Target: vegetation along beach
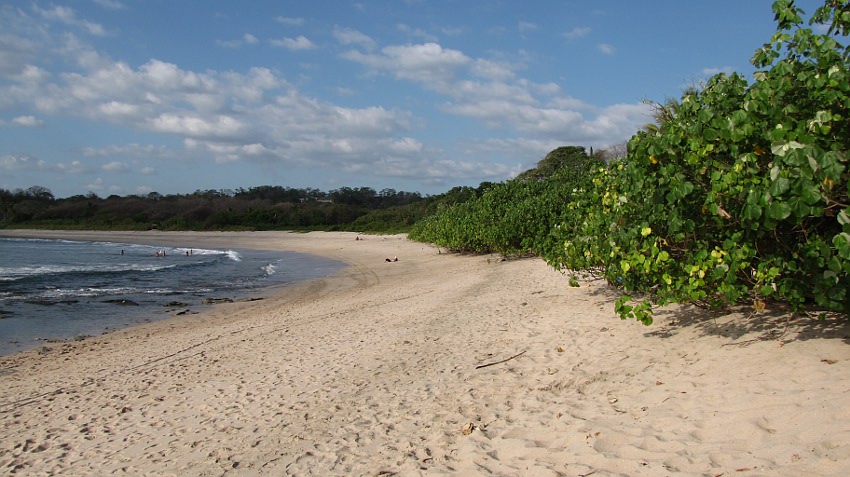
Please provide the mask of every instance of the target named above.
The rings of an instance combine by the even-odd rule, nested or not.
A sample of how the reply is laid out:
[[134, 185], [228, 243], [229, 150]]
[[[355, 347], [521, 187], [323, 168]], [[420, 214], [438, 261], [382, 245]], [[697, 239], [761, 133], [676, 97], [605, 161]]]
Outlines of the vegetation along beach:
[[[651, 103], [654, 119], [619, 147], [558, 146], [510, 180], [455, 187], [437, 195], [343, 187], [328, 192], [277, 186], [164, 195], [153, 193], [102, 198], [94, 194], [57, 199], [46, 187], [0, 191], [0, 236], [213, 251], [242, 250], [293, 252], [341, 262], [345, 266], [294, 283], [259, 289], [257, 300], [229, 302], [76, 340], [54, 341], [0, 358], [0, 468], [9, 475], [246, 476], [296, 475], [695, 476], [844, 476], [850, 468], [850, 174], [848, 170], [850, 67], [850, 1], [827, 0], [805, 13], [791, 0], [773, 1], [776, 30], [752, 55], [753, 77], [722, 71], [662, 103]], [[338, 29], [338, 40], [371, 48], [361, 34]], [[378, 59], [348, 52], [347, 57], [380, 67]], [[444, 85], [429, 75], [435, 92]], [[210, 150], [236, 151], [218, 143]]]

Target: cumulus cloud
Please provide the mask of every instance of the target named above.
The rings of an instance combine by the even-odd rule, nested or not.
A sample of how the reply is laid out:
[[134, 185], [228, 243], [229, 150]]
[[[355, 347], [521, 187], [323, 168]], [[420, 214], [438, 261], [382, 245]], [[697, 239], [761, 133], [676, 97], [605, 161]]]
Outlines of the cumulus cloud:
[[348, 28], [335, 27], [332, 33], [337, 42], [343, 45], [358, 45], [368, 50], [373, 50], [377, 44], [372, 38], [356, 30]]
[[113, 10], [120, 10], [126, 8], [124, 4], [118, 1], [114, 0], [94, 0], [96, 4], [108, 9]]
[[107, 157], [124, 156], [147, 157], [164, 157], [169, 155], [168, 149], [164, 146], [150, 145], [143, 145], [135, 144], [117, 145], [112, 145], [98, 148], [90, 147], [86, 147], [82, 149], [83, 155], [87, 157]]
[[412, 26], [402, 23], [396, 24], [396, 29], [411, 38], [415, 38], [421, 41], [435, 42], [439, 39], [435, 35], [431, 34], [420, 28], [410, 27]]
[[[509, 167], [490, 157], [500, 157], [509, 149], [538, 157], [564, 143], [595, 144], [618, 141], [649, 121], [645, 105], [620, 105], [601, 109], [566, 96], [556, 83], [538, 83], [522, 77], [524, 64], [495, 54], [488, 58], [471, 56], [460, 50], [445, 47], [435, 41], [379, 46], [375, 40], [356, 30], [336, 26], [330, 34], [345, 50], [341, 56], [373, 74], [408, 82], [437, 95], [434, 112], [467, 118], [484, 127], [498, 129], [504, 138], [501, 150], [489, 140], [465, 139], [469, 146], [447, 153], [441, 144], [426, 141], [417, 135], [426, 120], [404, 109], [378, 105], [346, 107], [309, 96], [271, 69], [258, 67], [243, 71], [190, 70], [156, 58], [135, 66], [105, 56], [72, 35], [62, 36], [59, 54], [75, 67], [54, 75], [44, 68], [58, 58], [45, 56], [54, 50], [18, 39], [14, 44], [15, 58], [22, 58], [0, 84], [0, 105], [10, 110], [34, 111], [11, 120], [18, 126], [40, 125], [41, 118], [56, 115], [116, 125], [136, 131], [158, 133], [177, 140], [174, 149], [159, 145], [131, 144], [82, 148], [82, 157], [115, 159], [99, 169], [103, 173], [124, 172], [143, 158], [190, 158], [227, 163], [247, 161], [269, 165], [300, 166], [400, 177], [461, 180], [466, 177], [502, 177], [520, 167], [515, 162]], [[86, 172], [86, 166], [78, 161], [51, 166], [28, 156], [2, 156], [0, 165], [4, 170], [41, 168], [71, 173]], [[79, 20], [69, 9], [53, 8], [40, 15], [69, 26]], [[296, 50], [317, 48], [311, 40], [301, 36], [279, 40], [279, 46]], [[344, 85], [336, 90], [344, 96], [358, 95], [357, 90]], [[277, 19], [280, 23], [298, 27], [304, 19]], [[144, 164], [142, 174], [156, 174], [153, 165]], [[256, 38], [246, 33], [241, 44], [256, 42]]]
[[102, 170], [108, 172], [126, 172], [130, 170], [129, 166], [125, 163], [118, 161], [113, 161], [105, 164], [101, 167]]
[[102, 36], [106, 35], [104, 28], [99, 24], [78, 18], [72, 8], [55, 5], [51, 8], [47, 9], [43, 9], [33, 4], [33, 9], [44, 18], [48, 20], [61, 22], [67, 25], [78, 27], [92, 35], [98, 36]]
[[576, 27], [571, 30], [562, 34], [563, 37], [569, 40], [573, 40], [579, 38], [587, 36], [591, 31], [591, 27]]
[[38, 171], [47, 169], [48, 165], [44, 161], [28, 155], [18, 154], [12, 154], [8, 155], [0, 156], [0, 169], [8, 171]]
[[357, 62], [379, 71], [387, 71], [399, 78], [432, 84], [438, 83], [443, 84], [453, 78], [457, 69], [473, 61], [459, 50], [445, 49], [437, 43], [426, 43], [411, 45], [393, 45], [382, 48], [380, 53], [370, 54], [357, 51], [350, 51], [342, 55], [344, 58]]
[[416, 82], [447, 97], [448, 101], [438, 106], [439, 110], [445, 113], [474, 119], [490, 128], [516, 132], [524, 136], [546, 139], [547, 144], [570, 142], [604, 144], [608, 137], [619, 137], [634, 131], [636, 122], [645, 123], [646, 119], [636, 117], [646, 114], [646, 105], [618, 106], [602, 110], [565, 96], [558, 85], [553, 83], [536, 83], [520, 77], [510, 64], [481, 58], [471, 58], [459, 51], [447, 49], [433, 42], [419, 45], [400, 45], [386, 46], [376, 53], [347, 52], [344, 57], [376, 71], [389, 73], [399, 78]]
[[236, 137], [245, 129], [246, 125], [238, 119], [224, 115], [209, 118], [194, 114], [182, 114], [164, 113], [150, 120], [150, 126], [154, 131], [196, 137]]
[[5, 121], [0, 121], [0, 125], [7, 125], [25, 127], [36, 127], [44, 125], [44, 121], [35, 117], [31, 115], [25, 115], [23, 116], [18, 116], [7, 122]]
[[472, 64], [470, 71], [475, 76], [493, 80], [508, 80], [514, 78], [516, 74], [514, 70], [514, 65], [507, 62], [500, 62], [484, 59], [476, 59]]
[[287, 38], [270, 40], [270, 43], [275, 46], [282, 47], [292, 51], [312, 50], [316, 48], [316, 45], [309, 39], [303, 36], [299, 36], [296, 38]]
[[67, 164], [63, 163], [56, 164], [56, 169], [63, 172], [73, 174], [78, 174], [87, 172], [88, 168], [79, 160], [74, 160]]
[[610, 56], [615, 54], [616, 50], [612, 45], [604, 43], [602, 43], [597, 45], [598, 50], [602, 53]]
[[238, 48], [244, 45], [255, 45], [259, 43], [259, 39], [255, 36], [249, 33], [245, 33], [241, 39], [235, 40], [219, 40], [216, 42], [218, 45], [230, 48]]
[[520, 32], [524, 32], [536, 30], [540, 27], [538, 25], [532, 22], [524, 21], [519, 21], [518, 24], [518, 29]]
[[275, 20], [279, 23], [289, 26], [300, 26], [305, 23], [305, 19], [300, 17], [294, 17], [296, 18], [290, 17], [278, 16]]

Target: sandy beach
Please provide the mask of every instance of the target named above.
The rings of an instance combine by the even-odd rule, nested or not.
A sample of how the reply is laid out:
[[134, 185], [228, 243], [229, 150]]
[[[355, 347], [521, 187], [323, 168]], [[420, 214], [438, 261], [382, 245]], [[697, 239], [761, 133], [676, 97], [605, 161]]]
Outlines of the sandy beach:
[[[850, 327], [845, 319], [789, 319], [788, 315], [713, 314], [684, 306], [658, 310], [653, 327], [618, 319], [612, 311], [616, 294], [600, 282], [584, 281], [579, 289], [539, 259], [502, 260], [497, 256], [456, 255], [398, 236], [357, 236], [351, 233], [292, 233], [38, 232], [38, 236], [203, 247], [234, 247], [305, 252], [345, 261], [350, 266], [332, 277], [268, 291], [259, 302], [222, 304], [200, 314], [180, 316], [79, 341], [56, 343], [0, 359], [0, 472], [7, 475], [246, 476], [312, 475], [331, 476], [450, 475], [547, 476], [843, 476], [850, 472]], [[29, 232], [2, 231], [4, 235], [33, 235]]]

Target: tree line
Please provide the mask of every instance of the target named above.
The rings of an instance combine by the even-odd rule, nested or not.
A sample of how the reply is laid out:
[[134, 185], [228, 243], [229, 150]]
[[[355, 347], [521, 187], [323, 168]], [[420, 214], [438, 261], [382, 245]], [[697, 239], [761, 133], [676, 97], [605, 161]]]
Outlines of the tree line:
[[285, 230], [329, 230], [380, 233], [406, 233], [414, 223], [450, 204], [464, 202], [480, 195], [493, 184], [483, 181], [478, 187], [457, 186], [442, 194], [430, 196], [387, 188], [378, 191], [369, 187], [343, 187], [326, 192], [315, 188], [296, 188], [274, 185], [268, 185], [232, 190], [198, 190], [190, 194], [162, 194], [154, 192], [145, 195], [111, 196], [102, 198], [93, 193], [57, 199], [48, 188], [40, 186], [11, 190], [0, 188], [0, 227], [9, 228], [79, 229], [84, 230]]
[[312, 188], [299, 188], [265, 185], [247, 189], [227, 190], [198, 190], [193, 193], [164, 195], [154, 192], [144, 195], [98, 197], [93, 193], [57, 199], [48, 188], [37, 186], [13, 190], [0, 189], [0, 226], [50, 228], [143, 230], [153, 228], [168, 230], [219, 230], [330, 229], [350, 226], [363, 216], [380, 211], [386, 216], [390, 211], [408, 208], [425, 200], [419, 193], [385, 189], [378, 191], [368, 187], [351, 188], [344, 187], [326, 192]]

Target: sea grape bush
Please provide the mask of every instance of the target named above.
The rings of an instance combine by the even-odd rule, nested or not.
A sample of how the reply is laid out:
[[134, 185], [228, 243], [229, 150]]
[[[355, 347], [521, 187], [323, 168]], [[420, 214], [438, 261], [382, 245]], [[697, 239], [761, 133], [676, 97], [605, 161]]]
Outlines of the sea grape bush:
[[757, 69], [752, 85], [738, 74], [714, 76], [701, 87], [686, 91], [680, 100], [656, 105], [656, 122], [629, 140], [626, 157], [604, 163], [592, 160], [567, 162], [547, 159], [512, 181], [494, 185], [480, 197], [445, 208], [415, 225], [410, 237], [461, 251], [513, 253], [534, 252], [556, 268], [576, 276], [583, 273], [601, 276], [624, 292], [614, 307], [619, 316], [652, 324], [652, 305], [689, 302], [714, 308], [746, 302], [761, 311], [770, 303], [785, 302], [793, 310], [850, 311], [850, 185], [848, 167], [850, 80], [848, 76], [848, 47], [838, 42], [850, 31], [850, 0], [828, 0], [811, 16], [810, 28], [803, 25], [803, 13], [789, 0], [778, 0], [772, 5], [778, 25], [776, 34], [752, 56]]
[[850, 78], [848, 74], [848, 49], [837, 40], [848, 33], [850, 14], [847, 0], [829, 0], [812, 16], [811, 23], [830, 26], [823, 34], [803, 26], [802, 13], [790, 0], [779, 0], [772, 5], [778, 22], [777, 33], [753, 56], [752, 63], [759, 69], [751, 86], [739, 74], [713, 76], [701, 89], [686, 92], [679, 100], [656, 106], [658, 123], [637, 134], [629, 141], [627, 158], [596, 169], [590, 185], [566, 204], [567, 218], [554, 231], [563, 246], [545, 256], [554, 267], [600, 274], [626, 292], [615, 304], [618, 315], [652, 323], [652, 303], [693, 302], [713, 306], [749, 301], [759, 311], [771, 300], [784, 301], [797, 311], [806, 308], [850, 312], [850, 197], [847, 166], [850, 137]]
[[408, 234], [411, 239], [432, 243], [455, 251], [482, 253], [500, 253], [504, 255], [534, 254], [543, 255], [545, 251], [556, 247], [551, 231], [565, 218], [564, 204], [569, 203], [574, 192], [582, 188], [589, 179], [591, 170], [603, 164], [600, 160], [588, 155], [583, 147], [570, 146], [556, 149], [539, 162], [537, 168], [527, 171], [516, 178], [502, 183], [492, 184], [479, 196], [473, 197], [466, 201], [445, 207], [415, 224]]

